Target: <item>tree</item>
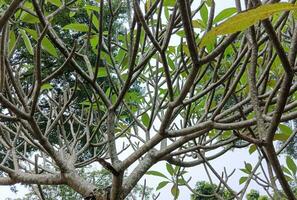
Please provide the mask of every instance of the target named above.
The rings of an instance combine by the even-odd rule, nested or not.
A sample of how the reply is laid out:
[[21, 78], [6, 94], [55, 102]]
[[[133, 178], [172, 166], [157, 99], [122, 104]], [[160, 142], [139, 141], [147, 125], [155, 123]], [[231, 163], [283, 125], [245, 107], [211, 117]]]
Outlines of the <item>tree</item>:
[[223, 188], [218, 188], [218, 186], [214, 184], [209, 183], [205, 181], [201, 181], [196, 183], [195, 192], [192, 196], [192, 200], [209, 200], [228, 199], [233, 199], [232, 196], [229, 191]]
[[[42, 194], [44, 199], [51, 200], [57, 199], [70, 200], [78, 200], [82, 199], [81, 195], [76, 192], [70, 188], [66, 186], [62, 185], [57, 185], [59, 186], [47, 186], [43, 187], [41, 195], [40, 193], [36, 187], [33, 187], [31, 191], [27, 194], [25, 194], [25, 197], [21, 200], [32, 200], [36, 199], [36, 200], [40, 199], [40, 198]], [[97, 187], [106, 188], [110, 187], [110, 181], [112, 177], [112, 175], [106, 170], [105, 169], [96, 171], [88, 172], [87, 172], [83, 169], [79, 171], [79, 175], [86, 179]], [[144, 188], [140, 185], [136, 185], [136, 186], [128, 196], [126, 200], [144, 199], [148, 200], [151, 194], [150, 194], [152, 190], [151, 188], [146, 187], [144, 193], [143, 192]]]
[[[87, 199], [118, 200], [126, 198], [146, 174], [165, 178], [159, 188], [170, 183], [172, 196], [177, 200], [180, 187], [188, 187], [194, 194], [186, 168], [203, 164], [208, 174], [214, 175], [221, 186], [229, 192], [232, 198], [243, 199], [252, 180], [265, 190], [270, 197], [296, 199], [291, 181], [295, 180], [297, 168], [293, 159], [287, 157], [285, 165], [279, 161], [278, 156], [294, 137], [293, 131], [285, 124], [297, 116], [296, 90], [297, 86], [294, 75], [296, 68], [297, 40], [296, 17], [293, 11], [297, 9], [294, 0], [287, 2], [248, 0], [243, 3], [235, 0], [236, 8], [227, 8], [215, 16], [215, 0], [174, 1], [170, 0], [120, 1], [102, 0], [98, 1], [68, 0], [29, 1], [23, 0], [1, 0], [0, 30], [1, 34], [0, 47], [0, 160], [0, 185], [13, 185], [17, 183], [36, 186], [40, 193], [45, 189], [62, 185]], [[220, 172], [210, 162], [228, 152], [247, 147], [250, 153], [260, 155], [257, 163], [245, 163], [241, 170], [245, 175], [238, 178], [242, 189], [236, 192], [230, 185], [230, 177], [234, 173]], [[99, 186], [80, 174], [79, 170], [98, 163], [113, 175], [109, 187]], [[166, 161], [169, 178], [159, 171], [149, 170], [157, 163]], [[116, 17], [124, 4], [128, 5], [123, 11], [127, 17], [120, 21], [123, 27], [115, 30]], [[285, 141], [279, 148], [274, 141]], [[69, 21], [60, 19], [65, 15], [70, 16]]]

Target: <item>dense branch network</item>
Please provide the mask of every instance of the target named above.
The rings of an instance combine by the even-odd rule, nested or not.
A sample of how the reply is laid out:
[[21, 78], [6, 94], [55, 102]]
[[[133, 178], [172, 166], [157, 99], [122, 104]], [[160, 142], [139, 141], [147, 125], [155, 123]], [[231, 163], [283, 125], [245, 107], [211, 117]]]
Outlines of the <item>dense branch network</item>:
[[[200, 46], [201, 37], [217, 25], [215, 18], [215, 1], [173, 1], [159, 0], [142, 2], [136, 0], [113, 4], [111, 0], [96, 2], [90, 1], [88, 7], [82, 8], [77, 1], [63, 1], [49, 14], [48, 5], [36, 0], [31, 2], [15, 0], [5, 6], [0, 19], [1, 40], [0, 45], [0, 105], [0, 169], [3, 174], [0, 178], [0, 185], [26, 184], [51, 185], [67, 185], [87, 199], [124, 199], [152, 166], [157, 162], [164, 161], [184, 168], [203, 165], [218, 178], [221, 185], [229, 190], [235, 199], [242, 199], [250, 182], [254, 180], [264, 187], [268, 194], [273, 191], [279, 195], [285, 195], [290, 199], [296, 199], [284, 174], [277, 156], [293, 138], [293, 133], [280, 149], [276, 149], [275, 137], [280, 123], [289, 121], [297, 117], [296, 81], [294, 75], [296, 69], [297, 38], [296, 19], [292, 12], [284, 12], [255, 24], [247, 30], [227, 36], [219, 36], [204, 47]], [[221, 175], [208, 162], [218, 158], [230, 150], [250, 146], [258, 150], [259, 160], [240, 191], [235, 191], [228, 185], [229, 174]], [[113, 174], [110, 189], [98, 188], [77, 174], [77, 169], [99, 163]], [[88, 23], [70, 29], [71, 47], [58, 31], [66, 31], [54, 19], [65, 11], [75, 12], [85, 8], [89, 15]], [[127, 28], [124, 33], [112, 31], [117, 15], [122, 5], [127, 3], [129, 18], [122, 22]], [[237, 12], [259, 6], [261, 2], [257, 0], [248, 0], [244, 3], [236, 0]], [[108, 9], [109, 15], [106, 29], [103, 7]], [[27, 58], [18, 60], [22, 47], [27, 53]], [[25, 16], [35, 19], [34, 24], [24, 20]], [[275, 180], [279, 182], [284, 193], [282, 194]], [[208, 13], [205, 19], [203, 12], [206, 8]], [[258, 171], [265, 175], [259, 178]], [[54, 61], [47, 67], [49, 59]], [[263, 162], [267, 163], [267, 170], [263, 166]], [[21, 38], [24, 42], [20, 45]]]

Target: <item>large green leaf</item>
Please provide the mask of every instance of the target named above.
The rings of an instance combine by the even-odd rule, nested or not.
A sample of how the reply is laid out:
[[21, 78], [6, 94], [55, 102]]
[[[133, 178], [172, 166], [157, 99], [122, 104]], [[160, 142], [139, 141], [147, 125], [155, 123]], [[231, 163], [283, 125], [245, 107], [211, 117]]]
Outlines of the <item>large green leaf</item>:
[[[29, 13], [25, 12], [23, 12], [20, 18], [22, 21], [27, 23], [34, 24], [40, 21], [39, 20], [38, 18], [34, 16]], [[33, 10], [32, 12], [34, 13]]]
[[32, 55], [34, 54], [32, 45], [29, 38], [26, 33], [25, 30], [21, 29], [20, 32], [22, 38], [23, 38], [26, 48], [31, 55]]
[[[58, 57], [57, 51], [53, 44], [50, 41], [47, 37], [46, 38], [45, 36], [41, 42], [41, 47], [50, 54], [55, 57]], [[32, 36], [33, 39], [37, 41], [38, 40], [38, 36], [36, 31], [31, 29], [25, 28], [27, 29], [25, 29], [28, 34]]]
[[288, 3], [276, 3], [274, 4], [270, 4], [262, 5], [254, 9], [251, 9], [247, 11], [243, 12], [240, 13], [228, 19], [218, 26], [214, 28], [205, 35], [202, 39], [200, 46], [204, 46], [215, 37], [219, 35], [231, 34], [234, 33], [245, 30], [246, 29], [254, 24], [259, 21], [267, 18], [278, 12], [285, 11], [293, 10], [297, 9], [297, 5], [292, 4]]

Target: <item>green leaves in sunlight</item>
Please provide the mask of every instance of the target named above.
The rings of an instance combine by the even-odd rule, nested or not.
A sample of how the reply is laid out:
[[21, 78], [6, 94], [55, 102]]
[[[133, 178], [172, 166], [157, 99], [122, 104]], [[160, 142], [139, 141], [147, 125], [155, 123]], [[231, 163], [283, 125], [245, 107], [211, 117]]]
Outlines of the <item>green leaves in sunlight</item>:
[[[245, 30], [246, 29], [259, 21], [267, 18], [278, 12], [285, 11], [293, 10], [297, 9], [297, 5], [292, 4], [288, 3], [277, 3], [273, 4], [270, 4], [262, 5], [254, 9], [251, 9], [247, 11], [242, 12], [228, 19], [222, 23], [218, 26], [214, 28], [205, 35], [202, 39], [200, 46], [204, 46], [210, 41], [217, 36], [220, 35], [230, 34]], [[215, 20], [218, 20], [222, 17], [219, 17], [219, 18]]]
[[176, 199], [179, 197], [180, 191], [179, 187], [182, 186], [183, 186], [188, 182], [184, 179], [183, 175], [187, 173], [187, 171], [186, 171], [179, 166], [175, 166], [170, 164], [171, 163], [166, 163], [166, 169], [170, 176], [167, 176], [162, 173], [158, 171], [149, 171], [145, 174], [161, 177], [166, 179], [164, 180], [162, 180], [158, 185], [155, 190], [159, 190], [170, 184], [171, 189], [171, 193], [175, 200]]

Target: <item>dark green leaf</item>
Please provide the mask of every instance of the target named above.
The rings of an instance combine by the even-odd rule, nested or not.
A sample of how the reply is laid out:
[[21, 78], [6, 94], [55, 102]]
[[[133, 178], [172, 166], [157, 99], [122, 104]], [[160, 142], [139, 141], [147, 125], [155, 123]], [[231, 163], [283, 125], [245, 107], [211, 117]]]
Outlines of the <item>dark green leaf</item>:
[[174, 174], [174, 170], [171, 164], [167, 163], [166, 164], [166, 168], [170, 175], [173, 176]]
[[239, 184], [243, 184], [248, 178], [249, 177], [241, 177], [239, 181]]

